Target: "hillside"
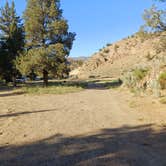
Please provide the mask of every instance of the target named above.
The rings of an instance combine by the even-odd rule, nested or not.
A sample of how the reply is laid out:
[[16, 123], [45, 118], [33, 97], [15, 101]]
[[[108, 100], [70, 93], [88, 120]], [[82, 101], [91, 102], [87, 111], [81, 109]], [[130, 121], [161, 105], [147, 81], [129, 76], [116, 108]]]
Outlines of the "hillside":
[[66, 60], [68, 60], [68, 62], [70, 70], [74, 70], [80, 67], [83, 67], [81, 66], [85, 63], [84, 62], [88, 60], [88, 57], [70, 57]]
[[158, 53], [158, 51], [155, 46], [159, 45], [160, 38], [164, 35], [162, 34], [152, 34], [145, 36], [141, 36], [140, 34], [136, 34], [132, 36], [112, 44], [109, 44], [98, 52], [92, 55], [92, 57], [87, 60], [83, 65], [83, 66], [72, 71], [71, 75], [74, 77], [80, 78], [103, 77], [120, 77], [127, 71], [131, 71], [129, 70], [140, 66], [142, 67], [149, 66], [153, 67], [155, 64], [156, 60], [157, 59], [153, 57], [160, 56], [158, 57], [164, 56], [162, 52]]

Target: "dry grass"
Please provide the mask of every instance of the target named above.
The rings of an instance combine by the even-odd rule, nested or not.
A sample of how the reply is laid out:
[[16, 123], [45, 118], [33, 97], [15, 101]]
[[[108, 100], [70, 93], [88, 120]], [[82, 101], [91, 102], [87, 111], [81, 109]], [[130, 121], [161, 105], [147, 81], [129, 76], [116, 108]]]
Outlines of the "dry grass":
[[37, 86], [33, 86], [25, 87], [21, 88], [21, 91], [27, 94], [40, 94], [38, 95], [43, 94], [62, 94], [71, 93], [78, 92], [84, 89], [82, 87], [74, 86], [67, 86], [59, 85], [57, 86], [51, 86], [45, 87]]
[[166, 104], [166, 97], [164, 97], [160, 99], [160, 103], [162, 104]]

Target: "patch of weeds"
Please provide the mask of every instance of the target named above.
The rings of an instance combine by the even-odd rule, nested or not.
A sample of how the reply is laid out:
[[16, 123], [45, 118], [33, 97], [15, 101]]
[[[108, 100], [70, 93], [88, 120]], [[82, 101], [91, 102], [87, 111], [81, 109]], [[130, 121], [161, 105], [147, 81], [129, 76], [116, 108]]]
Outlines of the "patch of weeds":
[[160, 103], [162, 104], [166, 104], [166, 97], [164, 97], [160, 99]]
[[104, 53], [109, 53], [111, 51], [107, 48], [105, 48], [104, 51]]
[[148, 71], [148, 69], [145, 69], [141, 68], [139, 69], [135, 69], [133, 72], [133, 76], [134, 76], [136, 80], [140, 81], [141, 80], [147, 75]]
[[164, 73], [163, 71], [160, 75], [158, 80], [160, 84], [161, 88], [162, 89], [166, 89], [166, 70]]
[[140, 118], [137, 120], [141, 121], [144, 121], [144, 118]]
[[36, 86], [29, 86], [21, 88], [21, 91], [28, 94], [40, 94], [38, 95], [43, 94], [64, 94], [69, 93], [78, 92], [84, 89], [82, 87], [74, 86], [64, 86], [60, 85], [58, 86], [50, 86], [46, 87]]
[[140, 96], [142, 91], [142, 89], [138, 88], [130, 88], [130, 92], [134, 94], [136, 96]]
[[131, 101], [129, 104], [129, 107], [132, 108], [136, 108], [137, 107], [137, 103], [135, 101]]

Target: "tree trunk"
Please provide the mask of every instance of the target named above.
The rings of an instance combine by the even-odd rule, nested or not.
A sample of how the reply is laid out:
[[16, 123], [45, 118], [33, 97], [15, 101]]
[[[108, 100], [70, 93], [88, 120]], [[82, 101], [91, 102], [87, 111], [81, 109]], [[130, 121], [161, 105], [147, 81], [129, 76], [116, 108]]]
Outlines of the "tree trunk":
[[46, 88], [48, 85], [48, 74], [47, 70], [43, 69], [43, 84]]
[[5, 76], [4, 79], [5, 79], [5, 83], [8, 84], [10, 82], [12, 82], [12, 78], [9, 76]]
[[12, 82], [14, 87], [18, 86], [17, 85], [16, 80], [17, 73], [16, 75], [16, 70], [14, 70], [12, 74]]
[[13, 85], [15, 88], [17, 85], [16, 80], [16, 76], [14, 75], [12, 79]]

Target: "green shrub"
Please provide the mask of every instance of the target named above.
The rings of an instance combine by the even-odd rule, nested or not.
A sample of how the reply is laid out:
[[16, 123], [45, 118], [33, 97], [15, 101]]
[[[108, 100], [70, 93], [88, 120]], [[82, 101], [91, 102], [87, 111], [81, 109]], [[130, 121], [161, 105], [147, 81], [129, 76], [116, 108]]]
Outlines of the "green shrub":
[[90, 75], [89, 78], [96, 78], [96, 76], [92, 75]]
[[166, 97], [162, 97], [164, 98], [160, 99], [160, 103], [162, 104], [166, 104]]
[[133, 71], [133, 75], [137, 81], [140, 81], [147, 75], [148, 69], [136, 69]]
[[109, 43], [105, 45], [108, 47], [112, 45], [113, 44]]
[[127, 72], [124, 76], [123, 79], [124, 85], [128, 87], [129, 88], [131, 88], [135, 86], [135, 81], [133, 79], [132, 73], [131, 72]]
[[130, 88], [135, 88], [133, 89], [137, 88], [141, 88], [136, 86], [140, 84], [138, 83], [147, 75], [148, 71], [148, 69], [138, 68], [136, 69], [132, 70], [134, 71], [129, 72], [126, 74], [125, 75], [123, 78], [123, 81], [125, 85], [126, 86]]
[[104, 51], [104, 53], [109, 53], [111, 51], [107, 48], [105, 48]]
[[162, 72], [159, 77], [159, 81], [161, 88], [162, 89], [166, 89], [166, 71], [164, 72]]

